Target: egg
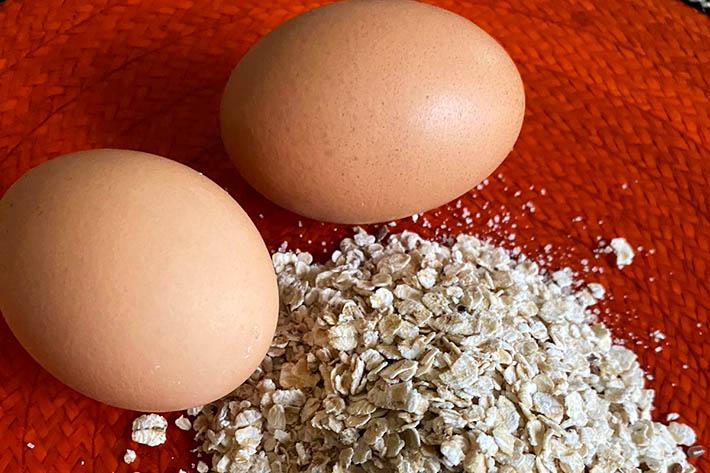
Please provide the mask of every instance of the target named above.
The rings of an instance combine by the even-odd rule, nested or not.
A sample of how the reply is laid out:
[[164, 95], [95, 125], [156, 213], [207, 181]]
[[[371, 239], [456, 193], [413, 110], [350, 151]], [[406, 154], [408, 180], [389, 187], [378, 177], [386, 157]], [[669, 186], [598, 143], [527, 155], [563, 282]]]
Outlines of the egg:
[[499, 43], [469, 20], [440, 8], [408, 0], [359, 0], [339, 2], [311, 10], [280, 25], [253, 46], [234, 69], [225, 88], [221, 105], [221, 126], [224, 145], [242, 176], [258, 191], [279, 205], [305, 216], [337, 223], [371, 223], [395, 219], [437, 207], [470, 190], [493, 171], [510, 152], [520, 132], [524, 113], [524, 88], [514, 62]]
[[119, 150], [92, 150], [57, 157], [31, 170], [12, 186], [0, 201], [0, 309], [16, 338], [39, 363], [60, 380], [85, 395], [115, 406], [143, 411], [169, 411], [205, 404], [230, 392], [248, 378], [264, 357], [274, 334], [278, 313], [278, 290], [270, 257], [263, 241], [247, 214], [223, 189], [199, 173], [179, 163], [150, 154]]

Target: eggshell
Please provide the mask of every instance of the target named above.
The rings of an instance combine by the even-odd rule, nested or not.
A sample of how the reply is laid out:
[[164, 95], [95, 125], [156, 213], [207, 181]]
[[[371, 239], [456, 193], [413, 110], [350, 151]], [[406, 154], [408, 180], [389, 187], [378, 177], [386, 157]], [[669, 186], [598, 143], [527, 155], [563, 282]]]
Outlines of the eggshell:
[[94, 150], [65, 155], [34, 168], [13, 185], [0, 202], [0, 309], [17, 339], [41, 365], [65, 383], [88, 396], [115, 406], [144, 411], [168, 411], [200, 405], [225, 395], [242, 383], [260, 363], [274, 335], [278, 312], [278, 291], [269, 253], [249, 217], [227, 193], [209, 179], [183, 165], [157, 156], [132, 151]]
[[228, 152], [245, 179], [262, 194], [282, 206], [311, 218], [343, 223], [365, 223], [391, 220], [439, 206], [469, 190], [493, 171], [510, 152], [518, 136], [524, 115], [524, 89], [517, 67], [499, 43], [469, 20], [437, 7], [406, 0], [361, 0], [340, 2], [311, 10], [282, 24], [258, 42], [236, 66], [226, 86], [221, 107], [222, 137]]

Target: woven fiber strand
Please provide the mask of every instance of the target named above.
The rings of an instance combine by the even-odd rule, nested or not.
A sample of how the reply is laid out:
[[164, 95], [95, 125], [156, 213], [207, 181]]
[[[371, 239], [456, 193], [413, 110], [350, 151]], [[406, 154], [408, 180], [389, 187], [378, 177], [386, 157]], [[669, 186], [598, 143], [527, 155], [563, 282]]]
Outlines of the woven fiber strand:
[[[510, 5], [506, 2], [441, 0], [438, 5], [468, 17], [500, 40], [517, 62], [526, 85], [527, 118], [515, 150], [483, 189], [472, 191], [456, 203], [425, 214], [416, 224], [407, 218], [390, 231], [413, 228], [430, 237], [466, 231], [483, 235], [511, 248], [520, 244], [529, 255], [543, 254], [548, 242], [553, 266], [570, 265], [577, 270], [585, 257], [604, 270], [582, 275], [586, 280], [604, 283], [611, 297], [603, 306], [606, 321], [637, 353], [653, 377], [648, 384], [657, 390], [657, 418], [675, 410], [698, 431], [700, 443], [710, 447], [709, 370], [710, 366], [708, 266], [710, 262], [708, 195], [710, 168], [710, 124], [708, 18], [677, 1], [641, 0], [632, 4], [611, 0], [530, 0]], [[320, 4], [311, 0], [224, 1], [160, 0], [86, 1], [64, 0], [7, 1], [0, 6], [0, 195], [26, 170], [58, 154], [94, 147], [133, 148], [168, 156], [201, 171], [229, 190], [251, 215], [272, 250], [283, 243], [320, 254], [329, 252], [351, 229], [302, 219], [263, 200], [237, 176], [220, 143], [217, 113], [221, 90], [232, 67], [258, 38], [289, 17]], [[69, 390], [37, 366], [0, 321], [0, 472], [176, 472], [194, 462], [190, 435], [171, 426], [168, 444], [155, 449], [130, 442], [130, 423], [136, 414], [104, 406]], [[633, 264], [620, 272], [610, 259], [593, 259], [598, 236], [607, 239], [623, 235], [639, 250]], [[509, 213], [506, 232], [487, 226], [488, 218]], [[658, 353], [649, 333], [658, 328], [668, 336]], [[139, 459], [128, 467], [121, 460], [125, 448], [135, 448]], [[708, 455], [695, 462], [701, 471], [710, 471]], [[464, 207], [471, 211], [471, 223], [465, 223]]]

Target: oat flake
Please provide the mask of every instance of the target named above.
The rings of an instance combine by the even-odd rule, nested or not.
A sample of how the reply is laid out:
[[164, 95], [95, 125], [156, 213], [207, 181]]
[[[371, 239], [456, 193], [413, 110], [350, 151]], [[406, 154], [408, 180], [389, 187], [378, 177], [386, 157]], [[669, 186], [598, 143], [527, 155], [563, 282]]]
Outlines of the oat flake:
[[182, 430], [187, 431], [191, 429], [192, 425], [191, 426], [191, 421], [187, 418], [183, 416], [179, 416], [174, 422], [177, 427]]
[[140, 444], [151, 446], [157, 446], [166, 442], [167, 420], [163, 417], [156, 414], [147, 414], [138, 417], [133, 421], [132, 428], [132, 440]]

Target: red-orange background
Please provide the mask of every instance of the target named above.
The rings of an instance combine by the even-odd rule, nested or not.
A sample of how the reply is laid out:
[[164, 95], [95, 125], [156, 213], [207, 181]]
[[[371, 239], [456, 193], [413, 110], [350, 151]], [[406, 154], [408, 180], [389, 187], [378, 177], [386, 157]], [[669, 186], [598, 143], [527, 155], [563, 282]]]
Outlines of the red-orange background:
[[[568, 264], [578, 269], [583, 257], [604, 268], [604, 273], [582, 273], [583, 279], [604, 283], [612, 298], [604, 304], [605, 318], [638, 354], [655, 378], [648, 384], [658, 390], [656, 417], [675, 410], [698, 431], [700, 442], [710, 447], [708, 368], [710, 364], [708, 266], [710, 261], [708, 196], [710, 147], [708, 18], [677, 1], [535, 0], [516, 2], [442, 0], [435, 3], [470, 18], [502, 42], [517, 62], [526, 85], [527, 117], [516, 149], [483, 190], [465, 195], [460, 210], [453, 204], [425, 215], [438, 231], [407, 220], [390, 230], [413, 228], [428, 236], [470, 231], [538, 256], [551, 243], [551, 268]], [[220, 93], [230, 70], [253, 42], [285, 19], [320, 3], [312, 1], [129, 0], [117, 1], [10, 0], [0, 6], [0, 195], [28, 168], [64, 152], [95, 147], [133, 148], [168, 156], [200, 170], [229, 190], [251, 215], [272, 250], [285, 240], [293, 247], [328, 253], [351, 229], [302, 219], [272, 205], [246, 186], [229, 163], [220, 143], [217, 114]], [[31, 361], [0, 321], [0, 472], [129, 471], [174, 473], [190, 466], [191, 436], [171, 426], [167, 445], [152, 449], [130, 443], [132, 413], [103, 406], [65, 388]], [[608, 258], [593, 259], [598, 237], [624, 236], [635, 246], [643, 246], [632, 265], [619, 272]], [[649, 333], [658, 328], [668, 336], [658, 354]], [[139, 459], [129, 467], [120, 460], [126, 447], [136, 448]], [[491, 229], [486, 223], [490, 216], [508, 214], [511, 220]], [[467, 225], [462, 214], [464, 206], [481, 215]], [[708, 455], [696, 463], [710, 472]], [[536, 212], [521, 208], [531, 200]]]

